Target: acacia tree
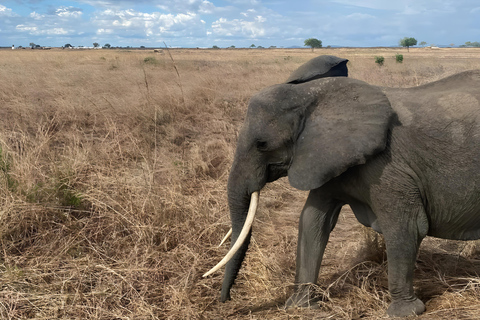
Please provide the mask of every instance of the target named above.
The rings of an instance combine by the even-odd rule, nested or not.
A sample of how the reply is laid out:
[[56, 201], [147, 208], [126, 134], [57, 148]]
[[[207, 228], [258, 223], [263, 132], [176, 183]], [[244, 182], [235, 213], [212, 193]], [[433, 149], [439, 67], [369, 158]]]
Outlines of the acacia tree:
[[322, 46], [322, 41], [315, 38], [309, 38], [304, 41], [304, 46], [308, 46], [312, 48], [312, 53], [314, 50], [314, 48], [321, 48]]
[[406, 37], [400, 40], [400, 45], [403, 47], [407, 47], [408, 52], [409, 51], [409, 47], [417, 44], [417, 40], [415, 38], [411, 37]]
[[476, 48], [480, 47], [480, 42], [473, 42], [467, 41], [464, 46], [469, 47], [478, 47]]

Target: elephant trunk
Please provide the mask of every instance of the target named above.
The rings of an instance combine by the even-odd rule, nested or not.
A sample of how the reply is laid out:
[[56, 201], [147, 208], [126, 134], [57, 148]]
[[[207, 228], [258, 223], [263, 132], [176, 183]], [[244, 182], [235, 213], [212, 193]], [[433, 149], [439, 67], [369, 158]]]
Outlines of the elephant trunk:
[[[230, 289], [234, 283], [240, 269], [250, 242], [251, 234], [251, 224], [252, 224], [258, 202], [258, 192], [253, 192], [250, 199], [243, 199], [239, 202], [235, 202], [229, 192], [229, 200], [232, 228], [232, 236], [230, 252], [236, 251], [226, 265], [224, 279], [221, 294], [221, 301], [224, 302], [230, 299]], [[249, 208], [247, 214], [247, 208]]]
[[230, 299], [230, 290], [237, 276], [240, 269], [249, 245], [251, 236], [251, 227], [258, 203], [259, 192], [266, 182], [264, 177], [258, 181], [258, 177], [263, 177], [265, 174], [260, 174], [253, 170], [246, 169], [253, 159], [250, 157], [242, 157], [242, 159], [238, 159], [238, 154], [247, 154], [237, 149], [237, 154], [228, 181], [228, 201], [232, 226], [232, 236], [230, 249], [226, 256], [217, 265], [204, 275], [204, 277], [214, 272], [226, 264], [224, 277], [221, 294], [221, 301], [224, 302]]

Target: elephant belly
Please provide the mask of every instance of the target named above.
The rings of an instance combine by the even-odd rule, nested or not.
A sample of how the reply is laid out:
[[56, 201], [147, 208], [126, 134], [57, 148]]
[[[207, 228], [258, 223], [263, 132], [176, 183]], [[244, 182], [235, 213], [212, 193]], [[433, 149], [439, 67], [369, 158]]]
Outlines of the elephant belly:
[[431, 219], [429, 229], [428, 235], [434, 237], [455, 240], [473, 240], [480, 239], [480, 203], [475, 207], [468, 208], [462, 207], [457, 207], [447, 211], [442, 210], [442, 214], [438, 215]]
[[440, 238], [456, 240], [474, 240], [480, 238], [480, 189], [477, 185], [477, 182], [480, 177], [477, 173], [472, 172], [469, 174], [462, 174], [460, 179], [456, 179], [455, 175], [445, 175], [444, 180], [438, 175], [435, 180], [436, 184], [430, 183], [429, 188], [425, 190], [426, 202], [426, 210], [429, 221], [429, 228], [428, 235]]

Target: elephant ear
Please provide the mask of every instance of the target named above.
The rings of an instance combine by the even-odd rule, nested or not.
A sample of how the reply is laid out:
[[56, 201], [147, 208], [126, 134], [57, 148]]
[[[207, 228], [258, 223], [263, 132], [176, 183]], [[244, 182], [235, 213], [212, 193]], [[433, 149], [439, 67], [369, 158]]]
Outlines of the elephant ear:
[[348, 73], [347, 64], [348, 60], [329, 55], [323, 55], [312, 59], [300, 66], [297, 70], [293, 72], [287, 80], [286, 83], [290, 83], [295, 84], [302, 83], [321, 78], [329, 77], [342, 76], [347, 77]]
[[387, 98], [379, 88], [358, 80], [339, 77], [337, 78], [320, 79], [303, 84], [295, 85], [300, 95], [314, 95], [318, 98], [305, 111], [304, 126], [295, 143], [294, 155], [288, 173], [290, 183], [293, 187], [303, 190], [310, 190], [315, 189], [342, 173], [352, 166], [364, 164], [368, 158], [385, 149], [389, 127], [394, 113]]

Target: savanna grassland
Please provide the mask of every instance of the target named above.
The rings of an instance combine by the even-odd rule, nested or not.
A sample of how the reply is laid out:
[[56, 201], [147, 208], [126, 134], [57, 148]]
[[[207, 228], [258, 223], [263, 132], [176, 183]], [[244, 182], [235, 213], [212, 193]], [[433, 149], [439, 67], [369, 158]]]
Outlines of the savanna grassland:
[[[389, 302], [385, 260], [374, 248], [375, 238], [367, 238], [348, 208], [344, 209], [326, 251], [318, 285], [322, 300], [319, 310], [282, 310], [283, 302], [291, 292], [294, 279], [297, 221], [306, 193], [295, 190], [283, 179], [267, 186], [262, 192], [251, 245], [242, 269], [232, 292], [232, 301], [222, 305], [218, 300], [223, 271], [205, 279], [201, 276], [226, 254], [228, 246], [216, 247], [230, 226], [225, 189], [237, 137], [250, 96], [264, 87], [284, 81], [301, 64], [320, 54], [332, 54], [349, 59], [349, 76], [377, 85], [397, 87], [417, 86], [464, 70], [480, 69], [480, 50], [450, 48], [432, 50], [418, 49], [323, 49], [312, 52], [308, 49], [190, 50], [175, 49], [169, 52], [100, 50], [0, 50], [0, 319], [7, 319], [348, 319], [383, 319]], [[480, 311], [480, 261], [471, 243], [426, 239], [418, 256], [415, 283], [416, 291], [427, 306], [427, 312], [419, 319], [476, 319]], [[380, 67], [374, 63], [374, 56], [385, 56], [385, 65]], [[395, 53], [404, 54], [404, 63], [395, 63]]]

